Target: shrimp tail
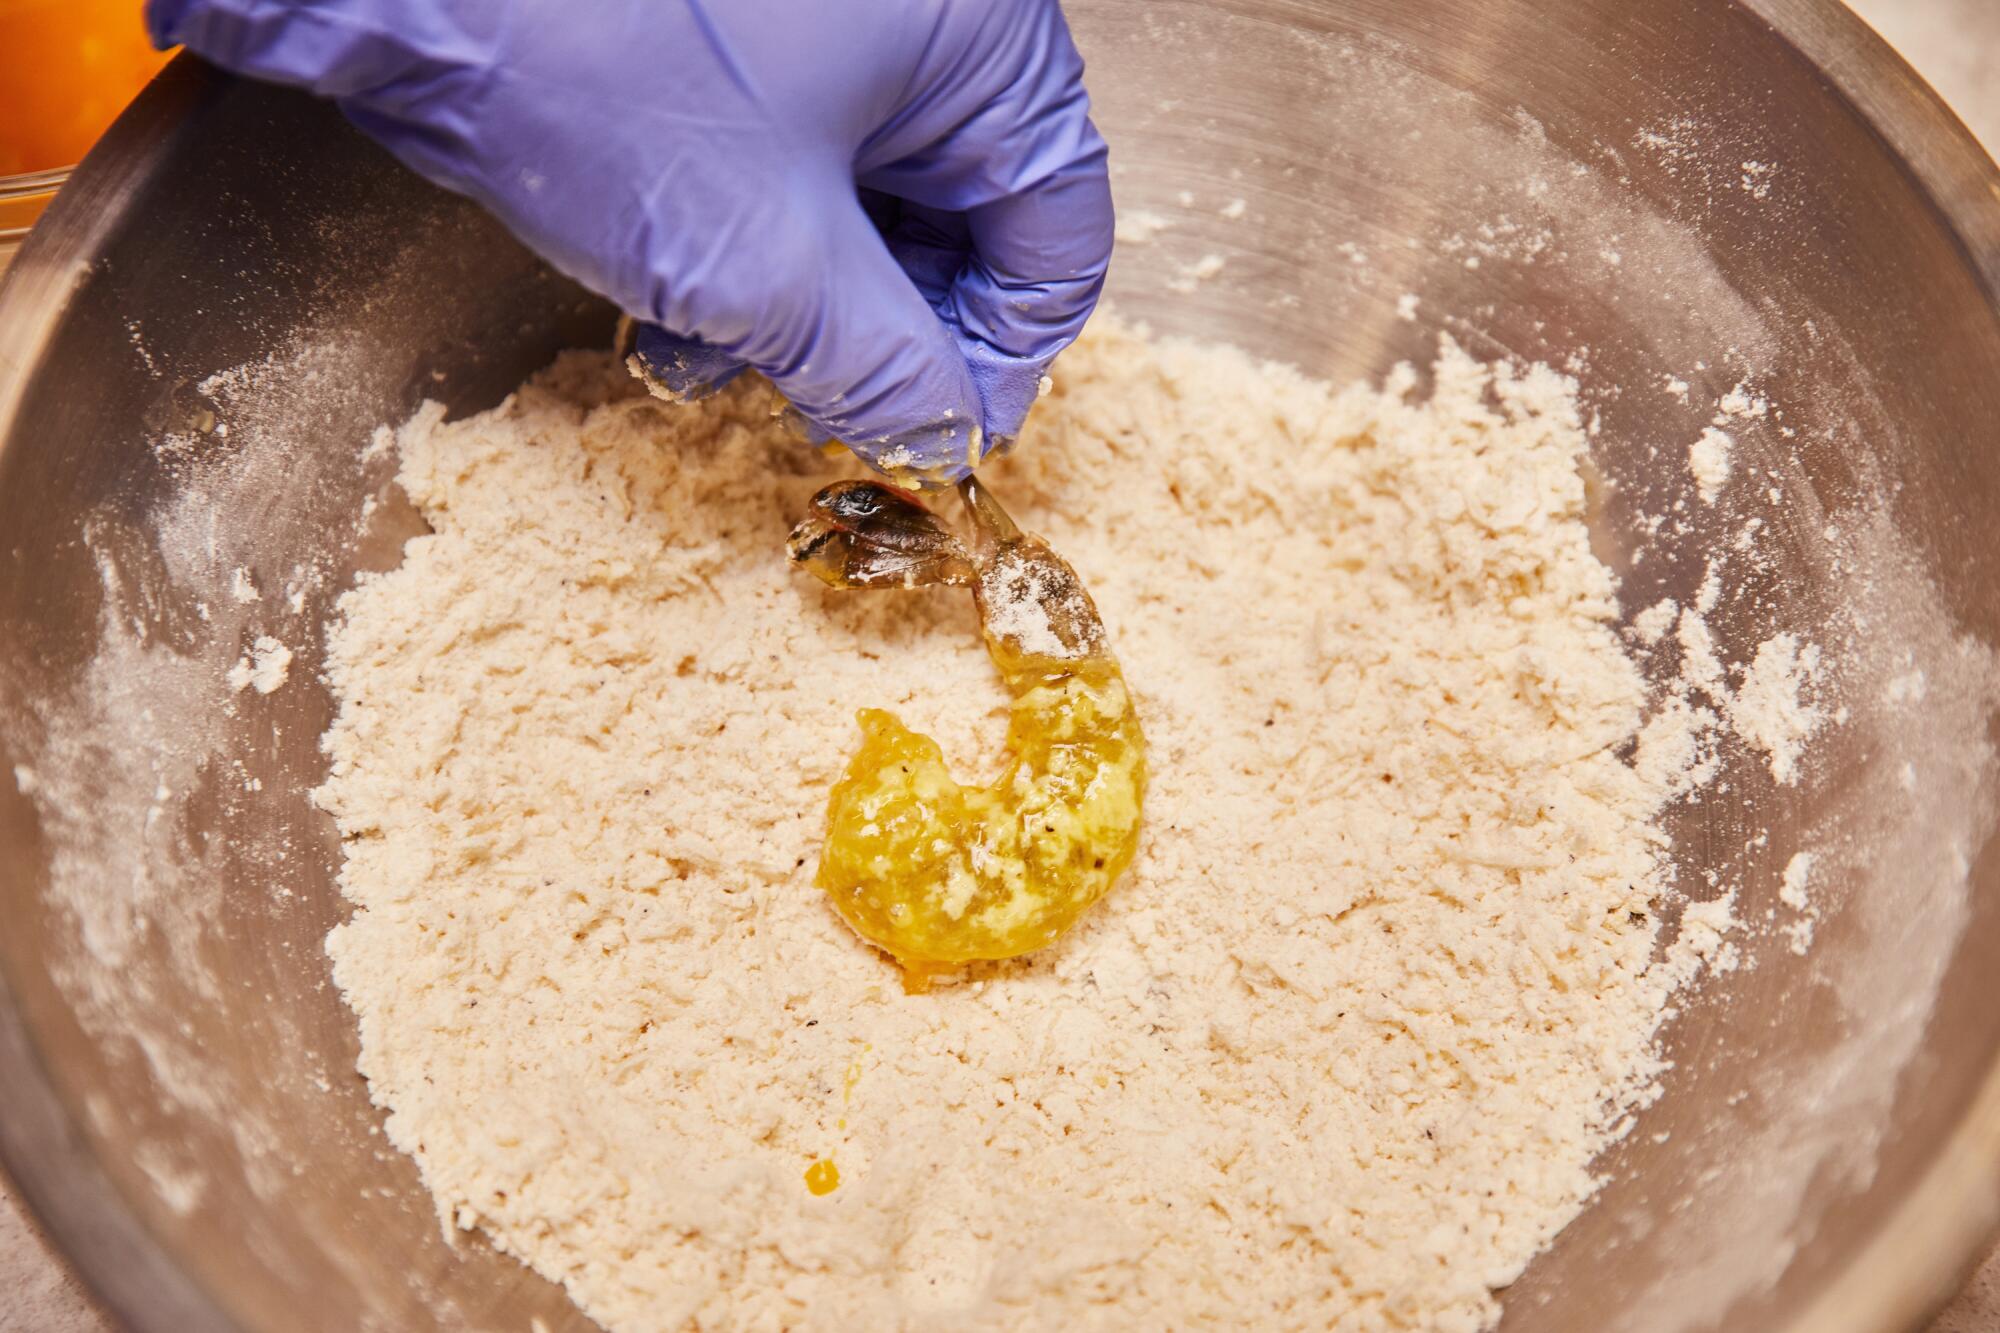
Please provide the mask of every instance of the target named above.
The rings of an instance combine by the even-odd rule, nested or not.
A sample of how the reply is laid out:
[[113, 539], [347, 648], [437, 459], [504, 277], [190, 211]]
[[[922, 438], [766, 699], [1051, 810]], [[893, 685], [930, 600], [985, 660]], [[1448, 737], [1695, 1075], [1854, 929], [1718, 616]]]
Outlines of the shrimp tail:
[[1023, 534], [990, 491], [973, 476], [968, 476], [958, 486], [959, 493], [985, 549], [1023, 541]]

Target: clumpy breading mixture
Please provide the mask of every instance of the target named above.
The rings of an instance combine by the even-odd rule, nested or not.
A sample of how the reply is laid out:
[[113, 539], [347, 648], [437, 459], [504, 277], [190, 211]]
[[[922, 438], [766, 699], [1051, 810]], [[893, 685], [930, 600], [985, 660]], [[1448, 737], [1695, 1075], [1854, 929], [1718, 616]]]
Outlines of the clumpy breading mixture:
[[[337, 979], [360, 1019], [363, 1071], [446, 1214], [559, 1280], [609, 1328], [1298, 1328], [1476, 1330], [1497, 1317], [1492, 1289], [1508, 1283], [1593, 1191], [1589, 1162], [1660, 1070], [1650, 1042], [1670, 989], [1653, 955], [1659, 795], [1615, 755], [1638, 726], [1644, 691], [1612, 631], [1613, 585], [1587, 546], [1574, 390], [1554, 373], [1484, 369], [1447, 344], [1426, 402], [1409, 374], [1343, 392], [1215, 347], [1155, 343], [1104, 320], [1064, 359], [1015, 456], [987, 470], [1018, 519], [1065, 555], [1092, 589], [1145, 719], [1153, 774], [1140, 853], [1120, 888], [1058, 945], [912, 997], [813, 886], [828, 791], [853, 747], [858, 706], [889, 705], [981, 781], [999, 769], [1007, 703], [962, 593], [836, 594], [788, 565], [785, 533], [840, 467], [778, 429], [762, 385], [682, 408], [648, 399], [610, 357], [572, 354], [491, 413], [448, 425], [430, 408], [401, 431], [402, 482], [436, 530], [349, 596], [330, 660], [341, 703], [322, 800], [347, 837], [344, 889], [359, 910], [329, 938]], [[803, 1173], [826, 1159], [840, 1184], [818, 1196]]]

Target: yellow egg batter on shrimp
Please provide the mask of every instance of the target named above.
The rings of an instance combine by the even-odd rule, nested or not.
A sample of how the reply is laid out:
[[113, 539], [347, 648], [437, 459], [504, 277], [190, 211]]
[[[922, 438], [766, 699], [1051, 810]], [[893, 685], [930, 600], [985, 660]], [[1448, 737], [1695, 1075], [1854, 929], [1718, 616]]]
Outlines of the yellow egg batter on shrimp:
[[841, 482], [815, 495], [812, 512], [791, 534], [791, 555], [825, 582], [843, 588], [971, 585], [990, 654], [1013, 698], [1007, 742], [1012, 761], [991, 786], [962, 785], [952, 777], [938, 744], [881, 709], [860, 712], [863, 741], [829, 798], [827, 838], [816, 880], [848, 924], [903, 965], [907, 990], [922, 991], [934, 973], [971, 961], [1015, 957], [1054, 942], [1114, 884], [1137, 850], [1146, 777], [1143, 737], [1132, 700], [1093, 603], [1070, 566], [1038, 539], [1021, 532], [979, 484], [968, 480], [960, 489], [978, 532], [977, 550], [970, 555], [930, 511], [905, 494], [873, 482]]

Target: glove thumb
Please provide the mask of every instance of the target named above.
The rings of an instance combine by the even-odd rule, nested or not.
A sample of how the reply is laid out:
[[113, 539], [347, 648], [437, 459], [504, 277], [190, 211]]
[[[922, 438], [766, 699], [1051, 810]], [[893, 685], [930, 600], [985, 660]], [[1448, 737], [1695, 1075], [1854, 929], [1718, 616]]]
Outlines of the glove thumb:
[[769, 378], [809, 422], [899, 484], [915, 487], [948, 486], [970, 473], [991, 445], [983, 421], [980, 395], [956, 340], [896, 261], [844, 175], [817, 189], [766, 194], [753, 216], [713, 229], [692, 257], [685, 251], [655, 272], [653, 309], [671, 335], [642, 337], [640, 355], [674, 397], [692, 397], [689, 371], [713, 384], [735, 361], [752, 366]]

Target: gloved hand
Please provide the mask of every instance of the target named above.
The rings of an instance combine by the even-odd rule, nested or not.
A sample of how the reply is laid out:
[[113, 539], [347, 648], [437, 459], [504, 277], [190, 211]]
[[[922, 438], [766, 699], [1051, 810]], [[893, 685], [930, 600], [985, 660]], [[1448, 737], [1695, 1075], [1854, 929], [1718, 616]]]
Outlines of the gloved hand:
[[669, 333], [648, 333], [643, 348], [673, 390], [695, 394], [745, 363], [767, 374], [810, 421], [904, 483], [954, 481], [1020, 428], [1050, 361], [1080, 330], [1100, 291], [1113, 237], [1105, 145], [1089, 119], [1080, 60], [1055, 0], [148, 0], [148, 23], [156, 43], [179, 43], [230, 69], [331, 95], [349, 118], [430, 179], [479, 200], [560, 269]]

